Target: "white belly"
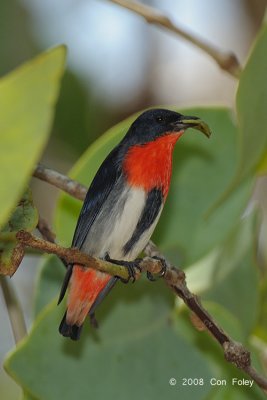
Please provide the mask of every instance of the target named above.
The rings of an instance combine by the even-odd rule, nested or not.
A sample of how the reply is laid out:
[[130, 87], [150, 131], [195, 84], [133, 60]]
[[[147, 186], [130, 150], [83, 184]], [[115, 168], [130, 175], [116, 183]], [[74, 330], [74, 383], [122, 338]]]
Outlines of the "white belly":
[[104, 204], [93, 224], [82, 247], [83, 250], [89, 254], [100, 257], [104, 257], [108, 253], [109, 257], [118, 260], [133, 260], [138, 256], [145, 246], [150, 238], [153, 232], [160, 215], [161, 209], [154, 222], [148, 230], [143, 233], [130, 251], [125, 256], [124, 246], [131, 238], [144, 209], [146, 201], [146, 192], [139, 188], [134, 188], [126, 187], [123, 191], [116, 190], [112, 191], [108, 200]]
[[[111, 231], [109, 235], [106, 239], [103, 244], [101, 253], [108, 251], [110, 257], [114, 259], [125, 259], [123, 252], [123, 247], [131, 238], [141, 215], [145, 204], [146, 196], [145, 192], [141, 189], [132, 189], [128, 191], [127, 198], [125, 205], [119, 217], [115, 219], [115, 223], [113, 223], [114, 219], [111, 210], [110, 220], [112, 223]], [[112, 212], [116, 214], [117, 210], [115, 208]]]

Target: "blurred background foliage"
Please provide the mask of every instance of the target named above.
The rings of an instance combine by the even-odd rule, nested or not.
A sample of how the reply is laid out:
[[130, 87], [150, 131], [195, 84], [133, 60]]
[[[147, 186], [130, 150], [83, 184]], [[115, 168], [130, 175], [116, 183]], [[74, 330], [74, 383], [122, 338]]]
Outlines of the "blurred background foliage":
[[[262, 160], [257, 173], [250, 167], [245, 179], [239, 181], [232, 198], [215, 212], [210, 225], [204, 223], [203, 215], [229, 186], [236, 172], [240, 147], [234, 114], [225, 107], [235, 108], [236, 81], [217, 67], [214, 62], [199, 50], [169, 34], [145, 23], [141, 18], [106, 1], [42, 0], [0, 0], [0, 74], [3, 75], [46, 48], [62, 42], [68, 45], [67, 71], [64, 75], [51, 134], [42, 162], [66, 174], [78, 159], [70, 174], [87, 184], [104, 156], [126, 130], [130, 121], [122, 122], [80, 157], [100, 135], [119, 121], [144, 108], [160, 104], [181, 109], [187, 106], [220, 105], [217, 109], [198, 108], [191, 111], [206, 119], [214, 131], [214, 137], [209, 143], [192, 132], [175, 152], [176, 168], [168, 205], [169, 212], [164, 215], [154, 238], [171, 259], [188, 267], [187, 273], [190, 288], [203, 296], [208, 309], [235, 339], [241, 340], [253, 350], [253, 362], [266, 372], [266, 247], [267, 220], [266, 183], [266, 157]], [[223, 361], [221, 351], [208, 335], [197, 332], [190, 323], [188, 313], [178, 300], [175, 308], [170, 307], [173, 300], [161, 283], [153, 287], [145, 281], [132, 288], [122, 287], [111, 294], [110, 304], [105, 304], [100, 312], [101, 330], [97, 335], [87, 329], [80, 344], [65, 343], [56, 331], [63, 308], [57, 309], [51, 300], [57, 295], [63, 271], [54, 258], [47, 258], [39, 274], [35, 256], [29, 256], [12, 279], [23, 308], [28, 326], [33, 322], [33, 303], [39, 318], [30, 338], [8, 362], [9, 373], [24, 387], [24, 399], [88, 398], [88, 380], [96, 384], [90, 387], [92, 397], [105, 398], [113, 387], [111, 398], [139, 397], [198, 398], [214, 400], [226, 398], [242, 399], [261, 398], [259, 390], [221, 388], [201, 387], [170, 387], [167, 380], [171, 377], [231, 378], [240, 374]], [[262, 0], [216, 1], [152, 0], [145, 2], [167, 12], [173, 20], [223, 48], [232, 50], [244, 65], [253, 41], [262, 23], [267, 2]], [[80, 203], [63, 195], [57, 204], [55, 223], [56, 232], [62, 243], [69, 243]], [[41, 213], [52, 225], [54, 218], [57, 190], [42, 182], [32, 180], [34, 202]], [[0, 308], [1, 330], [0, 353], [1, 359], [14, 344], [4, 304], [1, 298]], [[20, 389], [3, 371], [0, 375], [0, 398], [13, 399], [20, 397]], [[256, 84], [253, 79], [239, 96], [238, 107], [247, 113], [253, 130], [253, 120], [244, 109], [255, 111], [254, 103], [241, 104]], [[261, 205], [262, 215], [250, 214], [245, 221], [238, 220], [248, 205], [247, 214], [255, 201]], [[73, 377], [64, 388], [66, 374]], [[250, 147], [242, 152], [249, 158]], [[39, 276], [35, 297], [36, 272]], [[150, 364], [156, 366], [148, 376]], [[171, 327], [165, 324], [167, 319], [172, 321]], [[131, 382], [129, 371], [136, 377]], [[258, 131], [259, 137], [264, 137], [264, 132]], [[119, 339], [110, 342], [110, 336]]]

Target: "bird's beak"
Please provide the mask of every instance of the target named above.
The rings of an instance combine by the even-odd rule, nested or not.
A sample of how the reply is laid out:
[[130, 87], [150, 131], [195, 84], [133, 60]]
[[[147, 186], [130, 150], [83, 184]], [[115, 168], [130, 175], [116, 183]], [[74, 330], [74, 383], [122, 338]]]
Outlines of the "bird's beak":
[[206, 135], [209, 138], [211, 134], [211, 131], [208, 125], [202, 120], [197, 117], [187, 116], [182, 116], [178, 121], [173, 124], [174, 130], [174, 131], [178, 131], [187, 129], [188, 128], [192, 128], [200, 131]]

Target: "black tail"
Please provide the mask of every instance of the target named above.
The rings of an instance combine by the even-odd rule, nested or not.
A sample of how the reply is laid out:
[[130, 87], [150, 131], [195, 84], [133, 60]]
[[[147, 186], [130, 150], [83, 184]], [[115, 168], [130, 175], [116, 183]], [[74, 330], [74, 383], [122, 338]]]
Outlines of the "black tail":
[[[98, 327], [97, 321], [95, 317], [95, 311], [96, 309], [114, 286], [116, 282], [120, 279], [116, 277], [112, 277], [106, 285], [98, 295], [91, 307], [89, 313], [90, 321], [92, 326], [96, 328]], [[75, 324], [71, 325], [67, 323], [66, 318], [67, 311], [65, 313], [59, 327], [59, 332], [65, 337], [69, 337], [73, 340], [77, 340], [80, 338], [82, 327], [83, 325], [79, 326]], [[60, 295], [58, 305], [62, 301], [71, 275], [72, 270], [72, 266], [69, 266], [64, 280]]]
[[60, 293], [58, 301], [58, 305], [60, 304], [63, 299], [67, 289], [70, 279], [72, 273], [73, 265], [71, 264], [70, 263], [67, 267], [67, 269], [63, 282]]
[[73, 340], [77, 341], [80, 337], [81, 332], [83, 325], [79, 326], [75, 324], [73, 325], [69, 325], [66, 321], [66, 313], [65, 313], [59, 327], [59, 332], [65, 337], [69, 337]]

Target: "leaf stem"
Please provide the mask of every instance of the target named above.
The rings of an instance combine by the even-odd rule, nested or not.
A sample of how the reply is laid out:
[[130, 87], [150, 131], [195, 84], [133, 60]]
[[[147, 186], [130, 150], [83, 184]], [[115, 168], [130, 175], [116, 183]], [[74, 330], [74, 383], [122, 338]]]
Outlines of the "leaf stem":
[[8, 280], [9, 278], [0, 275], [0, 283], [5, 301], [7, 309], [12, 330], [14, 338], [16, 344], [27, 335], [27, 330], [22, 309], [19, 303], [14, 290], [11, 286], [10, 282]]

